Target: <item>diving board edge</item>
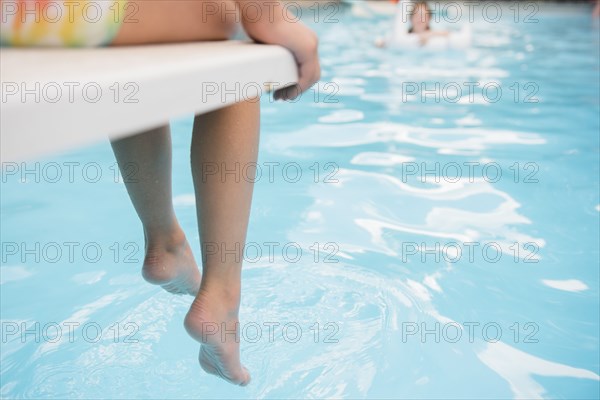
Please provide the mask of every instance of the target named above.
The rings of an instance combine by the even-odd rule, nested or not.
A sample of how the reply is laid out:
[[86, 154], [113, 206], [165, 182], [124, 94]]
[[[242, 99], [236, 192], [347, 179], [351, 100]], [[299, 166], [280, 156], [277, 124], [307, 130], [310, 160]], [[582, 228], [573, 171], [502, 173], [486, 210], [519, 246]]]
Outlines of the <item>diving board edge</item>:
[[40, 48], [0, 48], [0, 80], [2, 85], [0, 111], [0, 157], [2, 162], [30, 160], [81, 147], [106, 138], [121, 138], [167, 123], [170, 119], [211, 111], [243, 100], [254, 99], [273, 89], [297, 83], [297, 67], [292, 54], [281, 46], [264, 45], [235, 41], [195, 43], [86, 49]]

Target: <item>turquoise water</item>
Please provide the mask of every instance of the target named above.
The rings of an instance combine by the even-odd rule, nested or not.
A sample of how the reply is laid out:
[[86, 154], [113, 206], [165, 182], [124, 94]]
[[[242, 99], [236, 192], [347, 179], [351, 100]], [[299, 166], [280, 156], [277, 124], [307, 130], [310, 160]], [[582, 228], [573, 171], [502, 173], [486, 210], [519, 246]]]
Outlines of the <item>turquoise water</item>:
[[[360, 18], [340, 9], [335, 23], [314, 24], [321, 37], [323, 84], [295, 104], [275, 103], [264, 97], [260, 165], [264, 171], [256, 186], [248, 241], [262, 251], [262, 259], [248, 253], [243, 275], [242, 356], [254, 379], [248, 388], [236, 388], [202, 372], [197, 363], [198, 346], [185, 332], [181, 323], [192, 298], [172, 296], [143, 282], [139, 272], [143, 246], [142, 230], [122, 184], [114, 175], [114, 160], [107, 142], [28, 165], [32, 173], [3, 174], [1, 206], [2, 230], [1, 309], [2, 313], [1, 394], [3, 398], [523, 398], [599, 398], [599, 388], [599, 89], [599, 32], [589, 18], [587, 5], [539, 10], [537, 23], [516, 23], [507, 17], [495, 24], [476, 18], [471, 48], [459, 51], [382, 50], [372, 46], [373, 39], [389, 30], [389, 17]], [[172, 123], [174, 146], [174, 200], [178, 216], [192, 244], [198, 241], [188, 154], [192, 119], [184, 118]], [[448, 89], [439, 102], [411, 91], [423, 82], [432, 89], [436, 82]], [[464, 82], [490, 84], [487, 94], [477, 89], [470, 100]], [[502, 97], [492, 103], [496, 86], [502, 87]], [[266, 243], [277, 242], [271, 258]], [[464, 91], [459, 99], [452, 90], [458, 86]]]

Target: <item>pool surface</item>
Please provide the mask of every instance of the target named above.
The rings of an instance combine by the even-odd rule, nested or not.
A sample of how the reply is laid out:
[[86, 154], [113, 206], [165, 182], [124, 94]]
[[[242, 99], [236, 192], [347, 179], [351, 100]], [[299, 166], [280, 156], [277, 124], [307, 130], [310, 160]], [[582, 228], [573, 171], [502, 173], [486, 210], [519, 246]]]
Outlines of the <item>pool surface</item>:
[[[463, 50], [409, 50], [376, 48], [372, 42], [390, 29], [390, 16], [359, 17], [344, 7], [313, 25], [320, 35], [323, 72], [322, 82], [294, 105], [263, 98], [261, 151], [243, 275], [242, 326], [242, 359], [254, 378], [247, 388], [234, 387], [201, 371], [197, 363], [198, 345], [184, 332], [182, 320], [193, 298], [173, 296], [144, 282], [139, 272], [143, 254], [143, 234], [107, 142], [46, 160], [3, 168], [1, 199], [2, 236], [1, 299], [2, 340], [0, 393], [3, 398], [493, 398], [599, 398], [600, 98], [599, 30], [589, 16], [589, 5], [542, 6], [530, 22], [508, 16], [492, 24], [475, 11], [471, 47]], [[180, 221], [200, 260], [189, 156], [192, 118], [172, 121], [174, 156], [174, 202]]]

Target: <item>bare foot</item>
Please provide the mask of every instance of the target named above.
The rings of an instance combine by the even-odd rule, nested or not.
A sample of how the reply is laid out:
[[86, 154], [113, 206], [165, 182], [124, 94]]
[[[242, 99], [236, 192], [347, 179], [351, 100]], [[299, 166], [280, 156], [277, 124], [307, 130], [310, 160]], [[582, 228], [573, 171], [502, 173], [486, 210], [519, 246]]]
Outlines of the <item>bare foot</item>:
[[231, 383], [245, 387], [250, 381], [250, 375], [247, 369], [241, 364], [239, 351], [240, 343], [238, 309], [239, 311], [239, 289], [232, 295], [228, 294], [229, 290], [212, 290], [202, 287], [185, 318], [184, 325], [190, 336], [201, 343], [199, 358], [200, 365], [207, 373], [215, 375]]
[[196, 295], [199, 289], [201, 280], [201, 276], [196, 263], [192, 252], [183, 232], [179, 231], [174, 234], [169, 236], [166, 241], [151, 240], [147, 240], [146, 249], [146, 254], [142, 270], [142, 274], [145, 280], [152, 284], [159, 285], [170, 293]]

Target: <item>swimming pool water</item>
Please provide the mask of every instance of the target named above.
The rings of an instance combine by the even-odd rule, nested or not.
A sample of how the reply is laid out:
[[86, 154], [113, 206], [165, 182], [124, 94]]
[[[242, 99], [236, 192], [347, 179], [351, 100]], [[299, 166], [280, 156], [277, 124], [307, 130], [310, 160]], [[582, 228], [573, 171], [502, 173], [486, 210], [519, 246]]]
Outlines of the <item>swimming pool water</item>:
[[[1, 205], [2, 226], [1, 309], [2, 313], [1, 394], [4, 398], [599, 398], [599, 129], [599, 29], [591, 22], [587, 5], [541, 7], [535, 23], [515, 23], [510, 17], [493, 24], [478, 17], [472, 25], [473, 46], [461, 51], [378, 49], [372, 41], [388, 32], [390, 17], [359, 18], [343, 7], [335, 16], [339, 22], [313, 24], [320, 34], [323, 71], [322, 83], [294, 105], [262, 99], [262, 144], [248, 240], [251, 244], [243, 273], [242, 328], [242, 358], [254, 377], [248, 388], [236, 388], [200, 371], [197, 361], [198, 346], [183, 330], [182, 321], [192, 298], [172, 296], [144, 282], [139, 273], [144, 246], [141, 228], [122, 183], [115, 180], [115, 163], [107, 142], [26, 166], [33, 172], [3, 173]], [[189, 160], [191, 117], [172, 122], [174, 149], [173, 191], [176, 211], [191, 243], [198, 243]], [[479, 84], [469, 98], [470, 81]], [[436, 82], [443, 97], [435, 100]]]

